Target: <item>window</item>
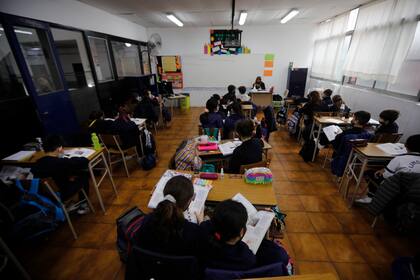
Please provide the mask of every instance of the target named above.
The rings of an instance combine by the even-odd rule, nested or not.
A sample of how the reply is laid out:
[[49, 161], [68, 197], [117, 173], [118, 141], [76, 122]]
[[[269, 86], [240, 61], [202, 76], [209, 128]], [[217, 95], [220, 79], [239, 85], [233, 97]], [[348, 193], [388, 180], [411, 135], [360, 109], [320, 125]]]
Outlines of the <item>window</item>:
[[4, 100], [17, 98], [27, 96], [26, 91], [20, 72], [18, 68], [12, 52], [9, 45], [5, 34], [2, 25], [0, 25], [0, 100]]
[[147, 45], [141, 45], [140, 47], [142, 58], [143, 70], [143, 74], [146, 75], [151, 74], [150, 63], [149, 58], [149, 54]]
[[72, 31], [54, 28], [50, 28], [52, 32], [56, 49], [57, 49], [64, 74], [64, 77], [70, 91], [81, 88], [87, 87], [94, 87], [94, 83], [86, 49], [81, 32], [76, 31]]
[[141, 75], [141, 70], [139, 52], [138, 45], [129, 43], [120, 42], [112, 41], [111, 43], [115, 61], [118, 77], [139, 76]]
[[40, 94], [44, 94], [57, 91], [63, 88], [61, 82], [61, 81], [50, 45], [46, 31], [33, 28], [19, 27], [15, 27], [14, 31], [20, 44], [21, 49], [37, 91]]
[[109, 81], [114, 79], [114, 77], [111, 66], [108, 45], [106, 39], [94, 37], [89, 37], [89, 43], [93, 59], [96, 74], [99, 82], [104, 82]]

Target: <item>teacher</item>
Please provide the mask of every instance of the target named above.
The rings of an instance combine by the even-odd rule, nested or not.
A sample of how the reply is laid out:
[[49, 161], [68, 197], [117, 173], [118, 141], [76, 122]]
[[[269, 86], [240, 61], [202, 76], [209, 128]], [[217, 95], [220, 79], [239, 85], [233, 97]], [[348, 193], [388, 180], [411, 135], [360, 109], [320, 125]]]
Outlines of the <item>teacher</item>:
[[262, 82], [261, 76], [257, 76], [255, 82], [253, 84], [252, 88], [258, 90], [265, 90], [266, 88], [264, 82]]

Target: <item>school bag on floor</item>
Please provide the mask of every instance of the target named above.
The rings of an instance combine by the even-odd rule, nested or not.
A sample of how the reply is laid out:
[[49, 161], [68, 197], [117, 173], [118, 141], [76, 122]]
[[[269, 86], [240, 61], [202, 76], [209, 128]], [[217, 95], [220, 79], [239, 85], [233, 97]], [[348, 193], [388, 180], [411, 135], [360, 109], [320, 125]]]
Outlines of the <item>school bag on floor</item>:
[[[313, 155], [315, 147], [315, 142], [312, 138], [311, 140], [305, 142], [300, 151], [299, 154], [303, 159], [306, 162], [308, 162], [312, 160]], [[319, 150], [317, 147], [316, 150], [316, 156], [319, 152]]]
[[277, 112], [276, 119], [277, 123], [281, 124], [282, 125], [286, 124], [287, 118], [287, 111], [286, 107], [282, 106], [281, 106], [278, 113]]
[[156, 150], [156, 144], [154, 138], [154, 136], [146, 129], [145, 128], [142, 135], [141, 135], [143, 143], [144, 143], [144, 155], [141, 161], [141, 165], [144, 170], [149, 170], [153, 169], [156, 165], [156, 154], [155, 156]]
[[117, 230], [117, 239], [116, 243], [118, 254], [119, 252], [120, 259], [123, 263], [127, 263], [128, 256], [131, 250], [134, 245], [136, 233], [137, 233], [141, 226], [145, 215], [139, 208], [135, 206], [124, 213], [116, 220]]
[[288, 130], [290, 135], [295, 135], [298, 131], [299, 127], [299, 123], [301, 116], [301, 114], [297, 111], [296, 111], [288, 118], [287, 123]]

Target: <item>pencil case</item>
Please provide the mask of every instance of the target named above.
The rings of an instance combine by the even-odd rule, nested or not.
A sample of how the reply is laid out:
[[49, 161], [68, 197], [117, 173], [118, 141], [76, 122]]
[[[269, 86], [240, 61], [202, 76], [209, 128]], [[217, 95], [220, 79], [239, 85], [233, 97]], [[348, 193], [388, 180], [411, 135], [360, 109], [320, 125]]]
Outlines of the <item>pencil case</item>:
[[212, 173], [202, 172], [204, 173], [200, 173], [200, 177], [201, 179], [216, 180], [218, 179], [218, 174], [216, 173]]

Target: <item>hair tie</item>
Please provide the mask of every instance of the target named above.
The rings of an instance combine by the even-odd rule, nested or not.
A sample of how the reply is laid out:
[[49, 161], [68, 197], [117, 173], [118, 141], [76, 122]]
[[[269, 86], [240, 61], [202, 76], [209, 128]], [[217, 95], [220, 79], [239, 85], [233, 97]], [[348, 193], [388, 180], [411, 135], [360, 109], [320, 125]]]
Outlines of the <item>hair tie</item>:
[[170, 194], [168, 194], [164, 196], [164, 200], [167, 200], [175, 204], [176, 204], [176, 199]]
[[220, 241], [221, 240], [221, 236], [220, 233], [216, 232], [215, 231], [214, 235], [216, 239], [216, 240]]

